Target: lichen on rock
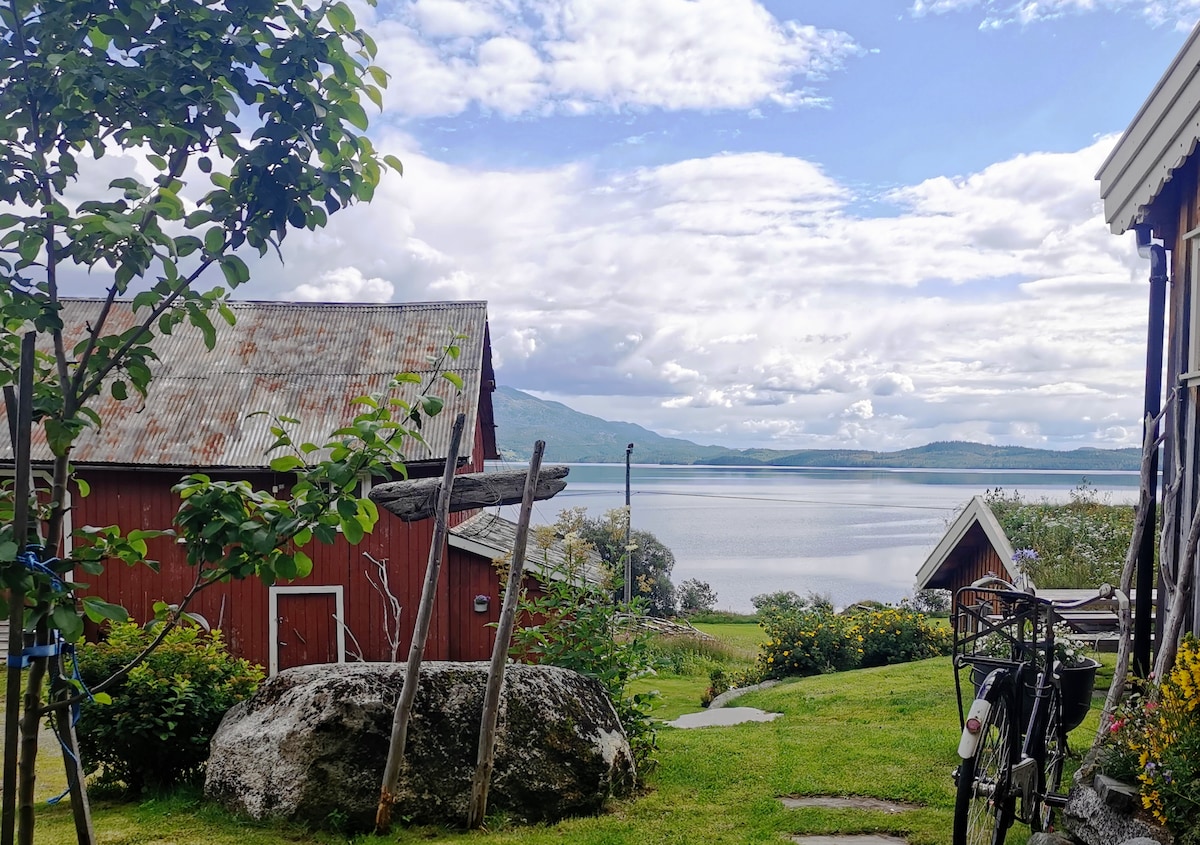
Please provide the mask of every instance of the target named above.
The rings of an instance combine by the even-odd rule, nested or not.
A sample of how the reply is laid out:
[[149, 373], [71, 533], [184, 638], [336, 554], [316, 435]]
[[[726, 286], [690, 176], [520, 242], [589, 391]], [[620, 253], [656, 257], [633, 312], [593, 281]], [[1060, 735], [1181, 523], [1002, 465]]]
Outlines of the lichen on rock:
[[[234, 810], [256, 818], [283, 818], [321, 824], [334, 817], [348, 829], [366, 830], [373, 824], [395, 704], [403, 685], [405, 666], [383, 662], [296, 667], [267, 680], [254, 697], [231, 710], [214, 737], [206, 774], [205, 793]], [[562, 668], [515, 664], [506, 668], [488, 809], [533, 822], [597, 813], [609, 796], [627, 794], [635, 782], [631, 751], [611, 702], [599, 682]], [[461, 824], [465, 821], [475, 763], [488, 664], [431, 662], [423, 665], [408, 734], [406, 756], [392, 815], [418, 822]]]

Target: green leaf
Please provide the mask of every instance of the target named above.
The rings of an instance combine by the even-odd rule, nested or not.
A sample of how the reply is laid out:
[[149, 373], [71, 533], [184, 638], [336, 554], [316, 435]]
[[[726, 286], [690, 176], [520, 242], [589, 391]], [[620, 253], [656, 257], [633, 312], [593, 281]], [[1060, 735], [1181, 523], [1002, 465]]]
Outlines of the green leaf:
[[382, 88], [386, 88], [388, 81], [388, 74], [384, 69], [376, 65], [367, 66], [367, 71], [376, 85]]
[[211, 351], [215, 347], [216, 341], [216, 331], [206, 313], [198, 308], [189, 308], [188, 315], [190, 323], [201, 331], [206, 349]]
[[114, 380], [111, 385], [111, 393], [114, 399], [119, 401], [123, 401], [127, 399], [127, 388], [125, 382], [121, 380]]
[[301, 551], [297, 551], [293, 556], [297, 578], [306, 578], [311, 572], [313, 568], [313, 562], [308, 555]]
[[213, 255], [218, 255], [224, 247], [225, 241], [225, 233], [223, 229], [219, 227], [212, 227], [207, 230], [204, 239], [204, 247], [207, 252]]
[[103, 692], [100, 692], [92, 694], [92, 700], [94, 703], [107, 706], [112, 704], [112, 698], [110, 694]]
[[75, 475], [74, 480], [77, 487], [79, 498], [86, 498], [90, 493], [90, 484], [85, 480]]
[[232, 288], [246, 282], [250, 279], [250, 274], [247, 266], [244, 261], [235, 255], [228, 255], [220, 258], [220, 266], [227, 282]]
[[341, 527], [344, 535], [348, 543], [355, 545], [359, 544], [362, 540], [365, 534], [363, 528], [356, 519], [341, 521]]
[[343, 2], [338, 2], [330, 6], [327, 11], [327, 15], [330, 22], [334, 27], [340, 31], [348, 31], [354, 29], [355, 25], [355, 19], [349, 7]]
[[456, 373], [452, 372], [444, 372], [441, 377], [448, 381], [461, 391], [464, 387], [464, 383], [462, 377]]
[[346, 120], [359, 130], [366, 131], [370, 125], [365, 110], [358, 103], [351, 100], [346, 100], [339, 104], [339, 106]]
[[118, 622], [123, 622], [129, 620], [129, 615], [125, 608], [105, 601], [95, 596], [86, 596], [82, 599], [85, 613], [92, 622], [99, 623], [106, 619]]
[[383, 156], [383, 160], [386, 165], [394, 170], [401, 175], [403, 175], [403, 166], [401, 160], [391, 154]]
[[427, 396], [422, 398], [421, 403], [422, 411], [429, 417], [435, 416], [441, 412], [444, 406], [444, 401], [438, 397], [434, 396]]
[[73, 609], [64, 605], [54, 606], [51, 616], [51, 624], [61, 632], [64, 639], [70, 642], [77, 641], [83, 632], [83, 622]]
[[284, 473], [303, 468], [305, 466], [302, 460], [294, 455], [284, 455], [272, 459], [269, 463], [270, 468], [275, 472]]

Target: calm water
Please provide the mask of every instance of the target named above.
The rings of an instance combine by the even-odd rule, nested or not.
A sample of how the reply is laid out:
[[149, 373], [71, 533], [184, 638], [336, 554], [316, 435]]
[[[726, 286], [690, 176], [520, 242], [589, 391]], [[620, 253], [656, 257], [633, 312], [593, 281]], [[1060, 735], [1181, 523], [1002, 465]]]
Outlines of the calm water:
[[[915, 575], [963, 503], [993, 487], [1019, 491], [1025, 499], [1067, 501], [1071, 491], [1084, 481], [1113, 503], [1133, 503], [1137, 496], [1137, 473], [1089, 473], [917, 470], [871, 470], [634, 466], [631, 475], [632, 527], [653, 532], [675, 555], [674, 584], [693, 577], [708, 582], [718, 593], [718, 608], [752, 612], [751, 596], [777, 590], [829, 594], [838, 606], [866, 599], [894, 602], [911, 593]], [[571, 465], [567, 488], [553, 499], [535, 504], [534, 523], [552, 523], [561, 509], [585, 506], [592, 517], [624, 504], [625, 465]], [[506, 517], [516, 520], [517, 507], [505, 508]]]

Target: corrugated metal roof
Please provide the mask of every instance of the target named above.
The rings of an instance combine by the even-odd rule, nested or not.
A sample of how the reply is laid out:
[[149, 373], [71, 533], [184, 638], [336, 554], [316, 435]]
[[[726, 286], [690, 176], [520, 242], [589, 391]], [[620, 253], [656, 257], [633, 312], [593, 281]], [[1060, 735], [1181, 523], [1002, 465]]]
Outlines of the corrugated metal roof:
[[1121, 234], [1143, 220], [1147, 209], [1158, 196], [1177, 168], [1193, 153], [1200, 138], [1200, 25], [1196, 26], [1098, 172], [1106, 219], [1114, 233]]
[[[495, 559], [511, 555], [514, 549], [518, 525], [493, 513], [481, 512], [450, 529], [449, 545]], [[528, 538], [524, 571], [560, 580], [569, 574], [577, 574], [589, 583], [598, 583], [603, 565], [600, 557], [593, 549], [589, 550], [577, 573], [571, 571], [574, 564], [572, 552], [562, 538], [557, 538], [545, 548], [540, 547], [532, 536]]]
[[[446, 400], [442, 414], [426, 422], [422, 432], [428, 446], [411, 440], [404, 457], [411, 462], [445, 458], [453, 422], [459, 411], [467, 415], [462, 455], [470, 454], [478, 415], [487, 321], [485, 301], [439, 303], [339, 304], [264, 302], [230, 302], [237, 324], [231, 328], [217, 317], [218, 341], [213, 351], [205, 350], [202, 333], [188, 325], [156, 338], [152, 345], [160, 360], [152, 364], [154, 377], [145, 403], [135, 396], [120, 402], [107, 395], [90, 405], [105, 419], [103, 429], [85, 431], [72, 454], [74, 463], [192, 467], [265, 467], [272, 456], [265, 451], [273, 439], [268, 416], [248, 416], [257, 410], [299, 418], [293, 429], [293, 441], [323, 443], [331, 431], [349, 421], [362, 407], [350, 405], [354, 397], [380, 391], [395, 374], [408, 371], [424, 376], [426, 383], [436, 377], [431, 361], [459, 333], [461, 354], [450, 369], [464, 380], [460, 393], [445, 379], [437, 379], [431, 393]], [[63, 311], [69, 349], [83, 336], [85, 324], [98, 318], [100, 300], [66, 300]], [[119, 303], [104, 330], [117, 333], [136, 324], [129, 303]], [[34, 460], [51, 459], [40, 432], [35, 434]], [[6, 438], [1, 438], [0, 459], [13, 457]], [[401, 398], [416, 399], [420, 388], [408, 384]]]

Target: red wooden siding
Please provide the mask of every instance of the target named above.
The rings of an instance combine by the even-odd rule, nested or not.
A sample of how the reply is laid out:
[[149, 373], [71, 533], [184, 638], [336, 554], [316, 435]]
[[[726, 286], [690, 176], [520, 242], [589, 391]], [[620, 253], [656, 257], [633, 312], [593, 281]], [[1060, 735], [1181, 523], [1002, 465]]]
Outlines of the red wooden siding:
[[282, 593], [277, 596], [278, 648], [278, 670], [302, 665], [337, 662], [339, 655], [336, 619], [337, 603], [335, 594], [327, 592], [314, 593]]
[[[343, 588], [348, 658], [358, 649], [366, 660], [388, 660], [391, 656], [385, 633], [387, 611], [384, 600], [366, 579], [366, 571], [376, 572], [365, 553], [387, 564], [391, 590], [401, 603], [401, 660], [408, 654], [434, 531], [433, 519], [408, 524], [383, 512], [374, 531], [355, 548], [341, 540], [329, 546], [314, 542], [307, 550], [314, 562], [312, 574], [295, 585]], [[445, 555], [425, 657], [429, 659], [477, 660], [490, 658], [493, 629], [484, 626], [499, 617], [497, 576], [489, 561], [452, 551]], [[120, 525], [122, 529], [169, 529], [180, 502], [170, 489], [183, 472], [86, 468], [78, 473], [92, 488], [86, 499], [75, 495], [73, 513], [74, 527]], [[124, 605], [138, 622], [151, 618], [155, 601], [177, 602], [191, 587], [194, 571], [186, 565], [183, 547], [168, 537], [150, 541], [150, 557], [161, 562], [161, 573], [111, 562], [101, 576], [81, 576], [92, 592]], [[267, 588], [253, 578], [208, 587], [197, 596], [190, 609], [222, 629], [232, 652], [267, 667], [270, 657], [269, 598]], [[332, 594], [322, 599], [288, 601], [289, 609], [303, 605], [304, 631], [312, 629], [324, 644], [299, 659], [310, 661], [326, 653], [333, 624]], [[471, 606], [477, 593], [493, 596], [487, 614], [475, 613]], [[265, 474], [248, 478], [264, 488], [283, 480]], [[473, 450], [474, 460], [460, 471], [482, 471], [481, 450]], [[451, 524], [457, 524], [472, 514], [452, 514]], [[328, 630], [321, 628], [316, 617], [329, 620]], [[292, 644], [281, 631], [280, 640]]]

